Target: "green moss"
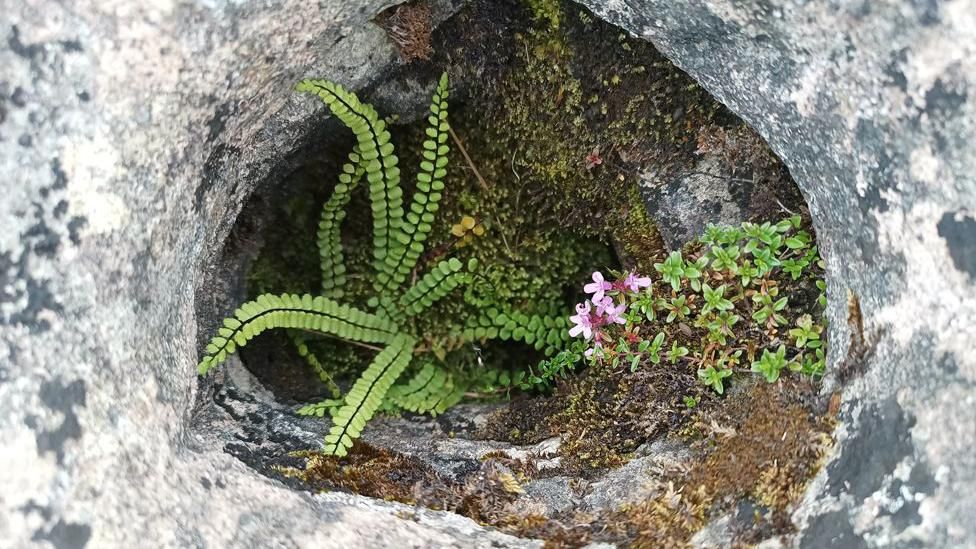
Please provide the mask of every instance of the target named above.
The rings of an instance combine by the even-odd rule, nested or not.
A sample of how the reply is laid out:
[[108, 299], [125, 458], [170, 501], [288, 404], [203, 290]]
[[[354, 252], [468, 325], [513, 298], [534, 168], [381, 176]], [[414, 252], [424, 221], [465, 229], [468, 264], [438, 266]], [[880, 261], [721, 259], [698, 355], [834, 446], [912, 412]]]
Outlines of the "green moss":
[[623, 509], [608, 519], [624, 526], [624, 536], [639, 546], [662, 546], [686, 543], [712, 517], [730, 511], [737, 502], [748, 500], [756, 505], [757, 511], [750, 528], [737, 530], [735, 544], [751, 545], [771, 536], [789, 533], [794, 527], [789, 519], [789, 509], [801, 499], [806, 484], [820, 466], [831, 444], [829, 433], [833, 427], [833, 417], [813, 413], [803, 402], [814, 397], [816, 388], [808, 384], [790, 382], [788, 389], [757, 382], [721, 406], [699, 415], [695, 421], [702, 435], [692, 447], [697, 453], [682, 473], [673, 477], [668, 492]]
[[531, 199], [535, 210], [545, 212], [549, 221], [582, 235], [611, 241], [626, 263], [649, 269], [652, 258], [659, 257], [664, 248], [649, 219], [638, 188], [638, 168], [653, 163], [662, 175], [681, 168], [693, 155], [697, 128], [725, 114], [721, 106], [646, 43], [634, 41], [605, 25], [593, 23], [581, 9], [564, 3], [559, 9], [562, 26], [541, 25], [516, 35], [514, 65], [487, 94], [476, 99], [480, 109], [477, 126], [464, 131], [479, 133], [481, 153], [507, 159], [520, 184], [537, 188]]
[[527, 4], [532, 11], [536, 20], [546, 21], [551, 28], [555, 29], [559, 29], [562, 12], [559, 0], [526, 0]]

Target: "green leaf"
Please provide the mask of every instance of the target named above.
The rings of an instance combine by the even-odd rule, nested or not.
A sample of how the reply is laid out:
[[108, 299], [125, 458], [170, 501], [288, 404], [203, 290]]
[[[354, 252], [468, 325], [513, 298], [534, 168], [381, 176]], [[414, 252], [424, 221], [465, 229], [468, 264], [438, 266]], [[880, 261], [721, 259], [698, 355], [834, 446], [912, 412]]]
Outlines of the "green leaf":
[[[203, 376], [252, 339], [267, 329], [288, 328], [308, 330], [368, 343], [389, 343], [398, 333], [398, 327], [387, 319], [349, 307], [346, 315], [337, 315], [338, 305], [335, 301], [322, 297], [305, 299], [301, 296], [290, 294], [279, 296], [264, 294], [253, 301], [244, 303], [235, 313], [234, 320], [238, 325], [236, 329], [222, 328], [231, 332], [225, 337], [219, 334], [213, 337], [206, 348], [206, 354], [198, 365], [198, 373]], [[242, 339], [243, 343], [234, 340]]]
[[[446, 104], [448, 92], [447, 73], [443, 73], [431, 102], [429, 122], [426, 133], [432, 139], [424, 143], [426, 150], [417, 177], [416, 191], [413, 196], [409, 210], [423, 216], [429, 214], [431, 219], [437, 210], [441, 197], [439, 190], [443, 188], [444, 169], [450, 149], [447, 145], [435, 146], [435, 142], [440, 143], [448, 130]], [[428, 220], [422, 225], [416, 224], [401, 231], [403, 237], [401, 241], [402, 247], [390, 248], [389, 276], [382, 279], [382, 283], [374, 286], [378, 293], [391, 292], [405, 282], [407, 274], [413, 270], [424, 250], [424, 245], [432, 226]], [[392, 155], [392, 144], [388, 144], [390, 153]], [[430, 187], [421, 185], [430, 182]]]

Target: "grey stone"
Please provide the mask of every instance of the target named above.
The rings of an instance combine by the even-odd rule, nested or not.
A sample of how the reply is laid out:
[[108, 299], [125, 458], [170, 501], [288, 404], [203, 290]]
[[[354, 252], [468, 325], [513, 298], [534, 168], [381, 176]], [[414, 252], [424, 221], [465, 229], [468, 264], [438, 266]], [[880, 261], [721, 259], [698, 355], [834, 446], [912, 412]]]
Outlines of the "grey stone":
[[648, 211], [666, 245], [674, 251], [701, 235], [709, 224], [735, 226], [745, 221], [778, 219], [803, 210], [803, 198], [781, 163], [772, 155], [762, 138], [746, 126], [728, 127], [713, 126], [700, 130], [707, 144], [693, 152], [688, 170], [668, 165], [648, 166], [640, 175], [640, 189]]
[[606, 472], [602, 477], [588, 486], [587, 493], [584, 497], [582, 508], [587, 511], [616, 510], [621, 504], [637, 502], [648, 498], [662, 490], [667, 488], [660, 479], [677, 470], [689, 459], [690, 453], [686, 446], [676, 442], [659, 440], [638, 449], [640, 455], [619, 468]]
[[[804, 3], [781, 0], [674, 2], [655, 0], [612, 2], [583, 0], [597, 15], [652, 43], [761, 134], [787, 166], [807, 199], [827, 265], [830, 330], [829, 368], [834, 372], [824, 392], [844, 391], [837, 453], [812, 485], [794, 519], [801, 531], [794, 543], [805, 546], [968, 546], [976, 543], [976, 454], [971, 450], [976, 430], [976, 353], [976, 286], [971, 251], [976, 240], [976, 148], [976, 62], [970, 52], [976, 48], [976, 5], [973, 1]], [[864, 321], [866, 346], [851, 345], [847, 292], [858, 298]]]
[[[479, 470], [484, 455], [493, 452], [507, 452], [513, 448], [511, 444], [496, 441], [474, 440], [468, 437], [497, 406], [462, 405], [453, 408], [434, 420], [426, 416], [417, 416], [402, 418], [378, 418], [371, 422], [369, 431], [363, 433], [363, 440], [374, 445], [418, 458], [433, 468], [436, 472], [447, 480], [460, 481], [467, 475]], [[469, 421], [470, 425], [464, 426]]]
[[[490, 532], [461, 517], [341, 494], [311, 495], [259, 474], [225, 450], [230, 435], [234, 408], [265, 410], [273, 431], [311, 442], [302, 422], [254, 402], [214, 408], [210, 397], [222, 387], [195, 379], [194, 365], [201, 340], [233, 299], [227, 276], [211, 276], [238, 213], [259, 183], [281, 180], [307, 150], [340, 139], [319, 102], [289, 92], [300, 76], [330, 77], [358, 90], [378, 85], [377, 97], [392, 98], [402, 88], [404, 112], [420, 108], [420, 85], [383, 89], [379, 75], [396, 63], [393, 49], [371, 19], [385, 1], [126, 3], [101, 0], [84, 5], [4, 0], [0, 68], [0, 350], [0, 541], [11, 547], [210, 546], [524, 546], [526, 541]], [[976, 143], [976, 5], [973, 1], [806, 3], [779, 0], [587, 2], [599, 15], [652, 42], [761, 134], [786, 163], [809, 203], [828, 267], [831, 368], [854, 372], [846, 385], [838, 375], [827, 387], [844, 391], [839, 451], [811, 486], [795, 516], [798, 546], [962, 546], [976, 544], [976, 455], [971, 448], [976, 426], [976, 275], [973, 263]], [[847, 291], [859, 297], [867, 332], [865, 352], [848, 354]], [[282, 443], [254, 437], [250, 450]]]
[[733, 198], [730, 187], [734, 185], [731, 174], [714, 156], [707, 156], [698, 160], [693, 171], [660, 181], [658, 174], [643, 172], [642, 177], [642, 193], [651, 215], [664, 241], [671, 250], [678, 249], [685, 243], [697, 238], [709, 223], [720, 225], [737, 225], [748, 218], [748, 211], [743, 209]]
[[460, 516], [342, 494], [310, 494], [261, 475], [224, 449], [233, 439], [255, 455], [277, 442], [242, 431], [232, 413], [259, 412], [273, 425], [266, 430], [308, 445], [317, 437], [284, 410], [229, 398], [226, 407], [214, 406], [209, 397], [222, 387], [196, 381], [195, 362], [206, 325], [197, 325], [197, 312], [216, 318], [226, 311], [227, 291], [207, 277], [242, 206], [259, 183], [280, 179], [318, 138], [333, 139], [337, 125], [326, 121], [321, 102], [290, 92], [302, 76], [328, 77], [358, 90], [371, 85], [398, 60], [384, 33], [369, 21], [388, 1], [264, 2], [203, 2], [0, 2], [0, 172], [0, 423], [0, 547], [322, 547], [521, 546], [533, 544], [485, 529]]
[[732, 546], [734, 542], [730, 526], [731, 524], [731, 516], [725, 515], [712, 521], [693, 536], [690, 541], [690, 545], [697, 548], [706, 549], [717, 549]]
[[558, 476], [533, 480], [527, 483], [523, 487], [525, 493], [519, 498], [514, 506], [523, 511], [527, 509], [544, 516], [551, 517], [576, 509], [580, 499], [572, 486], [572, 478], [564, 476]]

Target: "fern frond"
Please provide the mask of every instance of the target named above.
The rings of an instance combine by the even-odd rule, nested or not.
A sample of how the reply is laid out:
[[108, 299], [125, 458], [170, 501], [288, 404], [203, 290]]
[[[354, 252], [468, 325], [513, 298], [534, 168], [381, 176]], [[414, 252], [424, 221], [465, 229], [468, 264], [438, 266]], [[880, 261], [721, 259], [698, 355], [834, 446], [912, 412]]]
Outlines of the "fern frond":
[[393, 340], [399, 332], [397, 327], [391, 320], [344, 305], [324, 297], [300, 296], [293, 294], [263, 294], [255, 300], [244, 303], [235, 311], [234, 316], [225, 319], [222, 327], [206, 347], [206, 354], [198, 365], [199, 375], [206, 375], [209, 370], [225, 361], [227, 357], [263, 331], [276, 328], [291, 328], [318, 332], [348, 340], [370, 343], [387, 343]]
[[441, 77], [432, 99], [426, 132], [428, 138], [423, 143], [423, 157], [417, 177], [416, 190], [414, 194], [401, 231], [399, 245], [392, 248], [393, 253], [385, 259], [390, 268], [391, 277], [385, 280], [378, 289], [379, 293], [395, 290], [404, 282], [415, 266], [424, 249], [424, 245], [432, 226], [444, 186], [449, 149], [447, 143], [449, 127], [447, 119], [448, 113], [448, 79], [446, 71]]
[[402, 239], [403, 204], [398, 163], [385, 121], [381, 120], [373, 107], [360, 101], [356, 95], [335, 83], [323, 80], [303, 80], [296, 87], [296, 91], [313, 93], [322, 99], [334, 115], [353, 131], [365, 170], [373, 216], [374, 242], [374, 266], [377, 276], [373, 286], [378, 290], [392, 277], [392, 270], [386, 260], [394, 246], [399, 246]]
[[420, 371], [404, 385], [394, 386], [389, 393], [389, 399], [400, 408], [415, 413], [428, 413], [435, 417], [459, 401], [464, 395], [466, 384], [459, 383], [456, 377], [443, 368], [436, 366], [432, 363], [426, 363]]
[[323, 206], [318, 227], [317, 240], [320, 255], [322, 295], [334, 299], [341, 299], [344, 294], [344, 287], [346, 280], [346, 270], [341, 243], [340, 226], [346, 215], [345, 209], [350, 199], [352, 190], [358, 185], [365, 171], [365, 167], [362, 162], [357, 147], [349, 156], [349, 162], [343, 165], [342, 172], [330, 198]]
[[381, 405], [387, 392], [412, 359], [415, 340], [410, 335], [398, 334], [383, 351], [379, 353], [346, 395], [344, 405], [333, 415], [333, 425], [325, 438], [325, 453], [338, 456], [344, 456], [364, 427]]
[[322, 417], [328, 412], [331, 417], [335, 414], [344, 401], [340, 399], [327, 399], [322, 401], [305, 405], [296, 410], [296, 414], [303, 416]]
[[473, 317], [468, 320], [462, 334], [466, 339], [477, 340], [496, 339], [520, 341], [533, 346], [537, 350], [543, 350], [547, 356], [553, 355], [571, 339], [568, 332], [569, 324], [565, 318], [553, 316], [529, 315], [520, 312], [500, 313], [494, 308], [479, 317]]
[[288, 336], [292, 341], [298, 353], [313, 370], [322, 382], [326, 384], [331, 395], [335, 398], [339, 398], [341, 391], [331, 375], [320, 362], [317, 357], [308, 347], [306, 338], [302, 332], [297, 330], [288, 330]]
[[[399, 305], [403, 315], [410, 317], [417, 315], [445, 296], [462, 282], [467, 273], [462, 272], [463, 264], [456, 258], [450, 258], [439, 262], [402, 295], [399, 301]], [[469, 264], [469, 270], [473, 270], [477, 263], [473, 259]]]

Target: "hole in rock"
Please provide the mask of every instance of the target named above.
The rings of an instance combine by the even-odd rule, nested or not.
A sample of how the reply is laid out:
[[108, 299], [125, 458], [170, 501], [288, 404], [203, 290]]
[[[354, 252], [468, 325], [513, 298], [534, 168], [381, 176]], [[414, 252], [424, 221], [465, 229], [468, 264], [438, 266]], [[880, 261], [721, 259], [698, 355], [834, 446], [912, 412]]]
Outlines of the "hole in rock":
[[[379, 293], [394, 299], [447, 257], [478, 261], [466, 282], [417, 316], [401, 319], [400, 328], [415, 338], [412, 361], [397, 382], [404, 385], [430, 367], [437, 370], [450, 388], [434, 398], [436, 419], [386, 402], [344, 459], [315, 454], [329, 426], [327, 419], [299, 417], [295, 408], [345, 393], [382, 347], [297, 331], [271, 331], [254, 338], [229, 362], [213, 400], [235, 425], [224, 448], [258, 471], [302, 489], [342, 490], [453, 511], [507, 532], [576, 545], [592, 541], [661, 543], [686, 542], [708, 524], [726, 518], [727, 538], [751, 544], [790, 531], [789, 512], [829, 444], [830, 418], [818, 396], [822, 276], [807, 207], [786, 169], [759, 136], [654, 49], [571, 3], [473, 1], [426, 35], [422, 2], [391, 9], [377, 20], [401, 49], [405, 60], [357, 94], [387, 117], [399, 162], [405, 210], [414, 194], [428, 121], [422, 114], [442, 70], [451, 77], [449, 161], [442, 197], [421, 256], [402, 284]], [[227, 290], [220, 314], [264, 292], [320, 295], [323, 276], [317, 233], [323, 204], [333, 195], [342, 163], [354, 144], [351, 132], [324, 115], [285, 175], [262, 183], [244, 207], [222, 253], [217, 285]], [[650, 291], [610, 293], [623, 321], [594, 328], [604, 339], [595, 361], [556, 352], [584, 350], [566, 337], [547, 339], [545, 327], [564, 334], [594, 270], [610, 279], [631, 272], [652, 277]], [[373, 212], [365, 183], [351, 195], [341, 227], [345, 284], [336, 301], [374, 312]], [[329, 374], [318, 376], [308, 356]], [[718, 232], [708, 224], [737, 228]]]

